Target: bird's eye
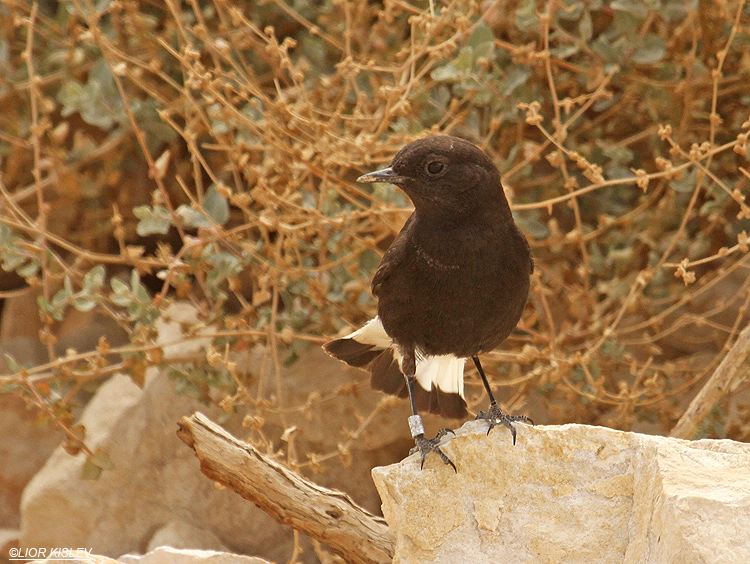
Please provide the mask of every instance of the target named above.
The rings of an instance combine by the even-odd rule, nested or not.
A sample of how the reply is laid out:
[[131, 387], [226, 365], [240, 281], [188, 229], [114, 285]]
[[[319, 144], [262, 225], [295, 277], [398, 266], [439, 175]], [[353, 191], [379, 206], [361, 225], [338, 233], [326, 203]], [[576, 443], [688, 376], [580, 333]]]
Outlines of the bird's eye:
[[435, 175], [440, 174], [444, 170], [445, 166], [443, 162], [439, 161], [430, 161], [426, 166], [427, 173], [431, 175]]

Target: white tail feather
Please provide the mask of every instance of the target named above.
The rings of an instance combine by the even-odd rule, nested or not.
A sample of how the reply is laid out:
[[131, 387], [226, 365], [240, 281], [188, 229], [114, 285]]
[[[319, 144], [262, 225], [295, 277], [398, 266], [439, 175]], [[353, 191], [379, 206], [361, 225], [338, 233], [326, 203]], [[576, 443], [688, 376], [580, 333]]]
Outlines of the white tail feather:
[[391, 339], [385, 331], [378, 316], [369, 321], [361, 328], [345, 337], [355, 340], [360, 343], [375, 346], [379, 348], [386, 349], [392, 347], [393, 343]]
[[452, 355], [442, 355], [440, 356], [427, 356], [422, 360], [417, 363], [416, 372], [416, 379], [420, 386], [426, 390], [431, 390], [433, 384], [440, 390], [447, 393], [458, 393], [464, 399], [464, 393], [463, 378], [465, 359], [456, 357]]
[[[464, 398], [463, 378], [465, 359], [451, 355], [429, 356], [417, 354], [416, 378], [417, 382], [425, 391], [430, 391], [433, 385], [442, 391], [448, 393], [458, 393]], [[385, 331], [379, 317], [375, 317], [359, 329], [346, 337], [363, 344], [372, 345], [381, 349], [393, 348], [396, 360], [401, 364], [401, 354]]]

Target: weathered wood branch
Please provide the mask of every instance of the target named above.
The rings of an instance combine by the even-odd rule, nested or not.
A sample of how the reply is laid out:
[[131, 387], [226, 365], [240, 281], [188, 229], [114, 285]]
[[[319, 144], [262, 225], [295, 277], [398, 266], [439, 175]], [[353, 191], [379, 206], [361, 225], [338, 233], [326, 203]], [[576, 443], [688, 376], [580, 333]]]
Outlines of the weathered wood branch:
[[320, 486], [264, 456], [254, 447], [235, 438], [200, 412], [180, 419], [178, 437], [194, 450], [200, 462], [201, 471], [209, 478], [229, 488], [270, 514], [277, 522], [291, 526], [326, 545], [333, 551], [352, 564], [380, 564], [391, 563], [393, 554], [393, 540], [384, 520], [373, 515], [357, 505], [346, 494]]
[[740, 334], [719, 365], [704, 386], [692, 401], [685, 412], [671, 431], [670, 436], [685, 439], [692, 439], [699, 426], [710, 412], [724, 396], [729, 389], [732, 383], [747, 375], [750, 370], [748, 363], [750, 356], [750, 326], [747, 326]]

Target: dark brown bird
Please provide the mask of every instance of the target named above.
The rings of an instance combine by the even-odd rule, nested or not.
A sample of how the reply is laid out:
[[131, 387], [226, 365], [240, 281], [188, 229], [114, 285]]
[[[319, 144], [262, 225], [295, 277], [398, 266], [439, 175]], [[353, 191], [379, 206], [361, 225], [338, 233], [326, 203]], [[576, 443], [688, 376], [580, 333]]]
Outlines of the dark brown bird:
[[372, 386], [387, 393], [410, 398], [413, 413], [408, 422], [423, 460], [432, 450], [455, 469], [454, 465], [437, 445], [447, 430], [441, 430], [434, 439], [426, 439], [418, 409], [457, 418], [467, 415], [463, 386], [464, 360], [471, 358], [479, 372], [490, 399], [490, 410], [477, 416], [489, 421], [489, 430], [501, 423], [510, 429], [515, 443], [514, 421], [531, 421], [528, 417], [504, 415], [495, 400], [477, 355], [496, 349], [515, 328], [527, 300], [533, 263], [528, 242], [515, 223], [502, 188], [499, 170], [481, 150], [463, 139], [447, 136], [434, 136], [411, 142], [396, 155], [390, 167], [361, 176], [358, 182], [389, 182], [404, 190], [416, 208], [385, 255], [372, 281], [372, 293], [379, 299], [377, 316], [354, 333], [323, 345], [329, 354], [353, 366], [365, 368], [372, 373]]

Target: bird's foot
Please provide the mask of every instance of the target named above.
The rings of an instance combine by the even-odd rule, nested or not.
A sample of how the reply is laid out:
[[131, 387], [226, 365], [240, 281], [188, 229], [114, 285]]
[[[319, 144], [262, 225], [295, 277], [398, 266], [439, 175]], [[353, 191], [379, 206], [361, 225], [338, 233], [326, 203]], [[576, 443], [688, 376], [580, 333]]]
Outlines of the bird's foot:
[[487, 420], [489, 424], [487, 435], [495, 426], [502, 424], [510, 430], [512, 437], [513, 444], [516, 445], [516, 430], [512, 423], [518, 421], [534, 424], [530, 418], [524, 415], [510, 415], [503, 413], [503, 412], [497, 403], [492, 403], [488, 412], [480, 411], [476, 418], [477, 420], [482, 419]]
[[421, 456], [421, 461], [420, 468], [423, 468], [426, 455], [430, 452], [435, 452], [441, 459], [444, 463], [449, 465], [457, 472], [456, 466], [444, 452], [440, 449], [438, 445], [443, 436], [444, 436], [448, 433], [455, 434], [451, 429], [441, 429], [433, 439], [426, 439], [423, 434], [419, 434], [414, 437], [416, 444], [409, 452], [410, 455], [416, 452], [420, 452]]

